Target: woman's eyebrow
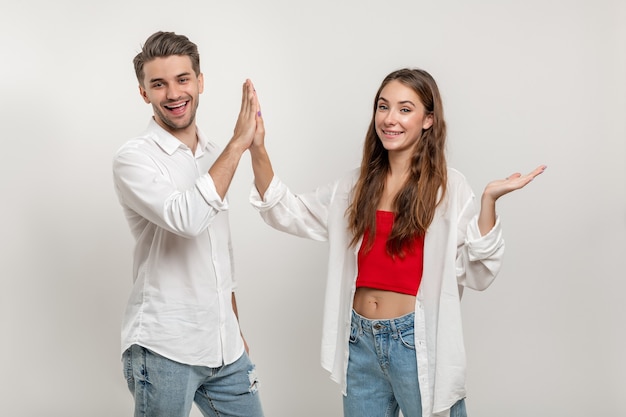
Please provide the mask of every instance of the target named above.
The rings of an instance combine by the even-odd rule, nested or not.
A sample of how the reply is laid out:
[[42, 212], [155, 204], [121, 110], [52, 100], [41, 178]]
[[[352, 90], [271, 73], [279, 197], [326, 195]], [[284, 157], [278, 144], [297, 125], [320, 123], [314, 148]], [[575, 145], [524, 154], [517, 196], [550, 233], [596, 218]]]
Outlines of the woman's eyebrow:
[[[415, 105], [412, 101], [408, 100], [403, 100], [398, 103], [403, 105], [406, 104], [411, 104], [412, 106], [416, 106]], [[389, 101], [383, 97], [379, 97], [378, 101], [383, 101], [388, 103]]]

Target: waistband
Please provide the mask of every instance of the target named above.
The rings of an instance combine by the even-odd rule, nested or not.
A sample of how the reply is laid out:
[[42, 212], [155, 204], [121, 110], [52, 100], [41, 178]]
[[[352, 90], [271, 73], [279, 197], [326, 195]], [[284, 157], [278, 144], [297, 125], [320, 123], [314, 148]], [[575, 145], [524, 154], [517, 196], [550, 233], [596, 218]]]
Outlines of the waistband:
[[414, 312], [409, 313], [401, 317], [389, 319], [369, 319], [360, 315], [353, 310], [352, 313], [352, 323], [357, 325], [362, 330], [378, 334], [383, 333], [395, 333], [395, 332], [408, 330], [414, 328]]

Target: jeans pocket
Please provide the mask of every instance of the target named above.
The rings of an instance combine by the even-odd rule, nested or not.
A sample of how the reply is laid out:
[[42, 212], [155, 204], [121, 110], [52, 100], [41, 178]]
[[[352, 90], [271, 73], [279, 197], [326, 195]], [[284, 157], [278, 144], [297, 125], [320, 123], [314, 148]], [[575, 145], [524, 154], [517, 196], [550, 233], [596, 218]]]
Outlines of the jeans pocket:
[[414, 350], [415, 350], [415, 343], [414, 330], [413, 328], [403, 331], [399, 332], [399, 338], [402, 343], [402, 345], [409, 349]]
[[131, 348], [129, 348], [122, 354], [123, 375], [128, 385], [129, 389], [133, 390], [134, 380], [132, 358]]
[[359, 333], [359, 329], [357, 324], [356, 323], [352, 323], [351, 325], [351, 329], [350, 333], [349, 342], [353, 344], [357, 342], [358, 341]]

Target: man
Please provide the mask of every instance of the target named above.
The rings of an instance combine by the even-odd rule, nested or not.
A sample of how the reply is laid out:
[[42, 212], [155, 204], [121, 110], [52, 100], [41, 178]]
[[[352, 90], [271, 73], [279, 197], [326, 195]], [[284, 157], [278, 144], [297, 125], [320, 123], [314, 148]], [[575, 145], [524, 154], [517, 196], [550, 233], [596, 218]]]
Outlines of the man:
[[239, 329], [234, 288], [232, 251], [226, 194], [241, 157], [252, 143], [260, 111], [253, 87], [249, 79], [244, 83], [240, 113], [231, 139], [222, 152], [196, 127], [195, 118], [199, 97], [203, 90], [203, 75], [200, 70], [198, 47], [184, 36], [169, 32], [157, 32], [148, 38], [134, 62], [140, 93], [145, 102], [152, 105], [153, 115], [145, 132], [123, 145], [113, 159], [114, 186], [136, 243], [133, 272], [134, 283], [123, 320], [122, 345], [124, 373], [135, 402], [135, 416], [164, 417], [188, 417], [194, 401], [205, 416], [262, 417], [255, 370], [247, 355], [247, 346]]

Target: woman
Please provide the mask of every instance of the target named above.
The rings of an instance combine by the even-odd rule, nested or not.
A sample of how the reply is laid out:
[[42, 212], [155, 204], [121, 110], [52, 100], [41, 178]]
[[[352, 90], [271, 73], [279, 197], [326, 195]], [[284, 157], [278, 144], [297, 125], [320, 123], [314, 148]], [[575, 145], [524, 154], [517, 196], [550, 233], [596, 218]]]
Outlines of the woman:
[[405, 417], [434, 416], [465, 416], [465, 359], [461, 321], [460, 299], [464, 287], [480, 290], [487, 288], [498, 273], [505, 247], [495, 208], [496, 200], [504, 194], [523, 187], [546, 168], [542, 165], [527, 175], [515, 174], [488, 184], [483, 192], [479, 212], [474, 207], [474, 195], [463, 174], [446, 166], [445, 149], [446, 131], [441, 98], [435, 81], [427, 72], [417, 69], [402, 69], [389, 74], [383, 81], [374, 100], [373, 116], [365, 141], [361, 167], [344, 178], [307, 194], [295, 195], [275, 176], [264, 145], [264, 126], [259, 114], [256, 137], [250, 150], [256, 183], [250, 199], [268, 224], [279, 230], [303, 237], [329, 242], [329, 258], [322, 349], [322, 365], [342, 387], [345, 417], [370, 417], [397, 416], [400, 409]]

